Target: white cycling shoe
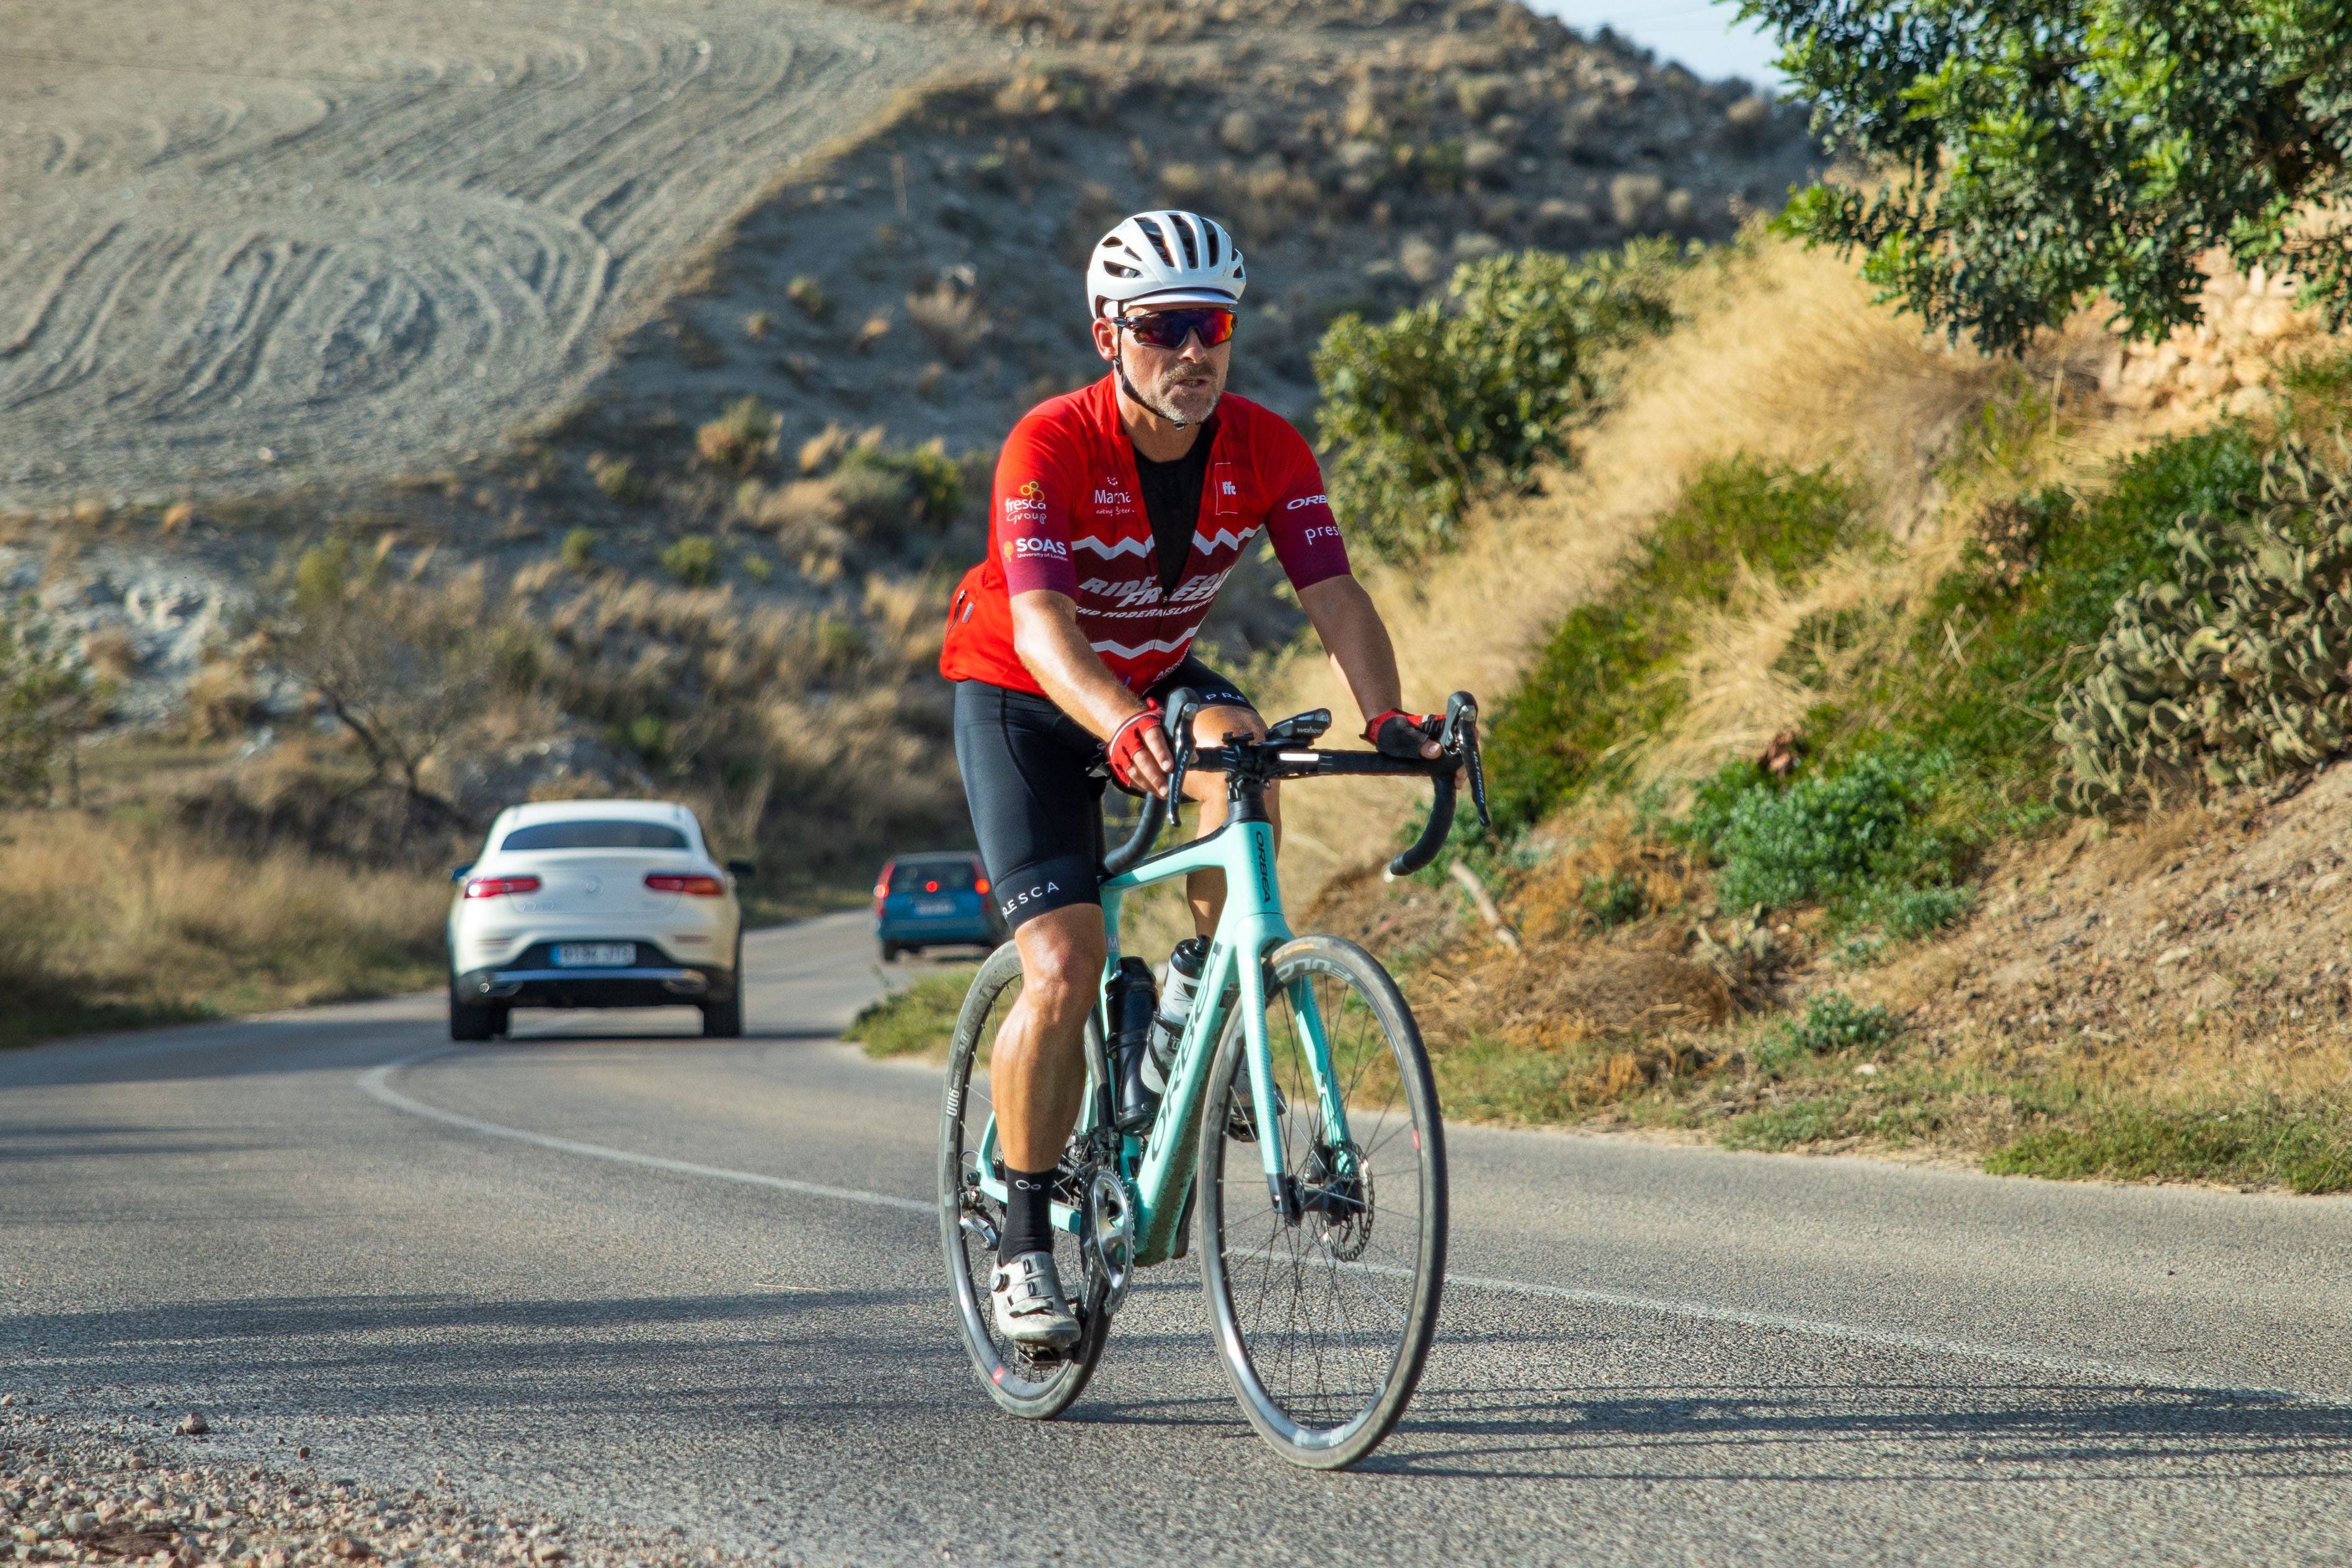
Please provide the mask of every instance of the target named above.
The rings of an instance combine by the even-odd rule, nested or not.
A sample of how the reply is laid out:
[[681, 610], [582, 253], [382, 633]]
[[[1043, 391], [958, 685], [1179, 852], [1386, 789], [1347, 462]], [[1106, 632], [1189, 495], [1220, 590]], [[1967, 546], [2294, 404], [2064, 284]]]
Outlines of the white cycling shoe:
[[994, 1323], [1000, 1334], [1025, 1347], [1060, 1349], [1076, 1343], [1082, 1331], [1062, 1291], [1052, 1253], [1037, 1249], [1000, 1263], [992, 1278], [991, 1293]]

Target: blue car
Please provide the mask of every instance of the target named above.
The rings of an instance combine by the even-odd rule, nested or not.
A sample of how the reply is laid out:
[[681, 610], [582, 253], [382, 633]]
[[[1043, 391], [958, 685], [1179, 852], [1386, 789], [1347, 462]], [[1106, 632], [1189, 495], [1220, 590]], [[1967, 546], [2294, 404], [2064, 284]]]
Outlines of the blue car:
[[1004, 939], [1009, 931], [995, 907], [984, 867], [977, 856], [965, 851], [899, 856], [884, 864], [874, 889], [877, 934], [882, 961], [892, 962], [902, 953], [919, 953], [927, 946], [970, 943], [992, 949]]

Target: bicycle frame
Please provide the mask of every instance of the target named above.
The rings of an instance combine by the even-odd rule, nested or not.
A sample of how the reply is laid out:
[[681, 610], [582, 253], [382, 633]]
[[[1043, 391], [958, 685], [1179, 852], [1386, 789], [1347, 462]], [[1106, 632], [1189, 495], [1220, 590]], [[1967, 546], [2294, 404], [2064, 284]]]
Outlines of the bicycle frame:
[[[1198, 1131], [1210, 1073], [1231, 1004], [1242, 1007], [1253, 1103], [1263, 1108], [1276, 1103], [1266, 1022], [1265, 956], [1290, 937], [1276, 878], [1273, 829], [1262, 815], [1237, 812], [1213, 833], [1151, 857], [1104, 883], [1100, 893], [1108, 940], [1105, 988], [1120, 958], [1118, 915], [1124, 894], [1204, 869], [1225, 873], [1226, 898], [1156, 1118], [1144, 1134], [1121, 1137], [1118, 1164], [1135, 1204], [1138, 1267], [1181, 1256], [1198, 1151]], [[1349, 1134], [1324, 1031], [1310, 987], [1292, 988], [1292, 1000], [1324, 1120], [1334, 1143], [1344, 1143]], [[1087, 1093], [1079, 1128], [1083, 1134], [1099, 1126], [1113, 1079], [1107, 1030], [1097, 1032], [1103, 1047], [1089, 1052]], [[1280, 1207], [1285, 1188], [1284, 1151], [1267, 1118], [1257, 1139], [1271, 1202]], [[980, 1149], [980, 1186], [1000, 1203], [1008, 1196], [995, 1172], [995, 1124], [992, 1115]], [[1054, 1224], [1075, 1234], [1082, 1220], [1073, 1207], [1054, 1203]], [[1108, 1019], [1108, 996], [1098, 1009]]]

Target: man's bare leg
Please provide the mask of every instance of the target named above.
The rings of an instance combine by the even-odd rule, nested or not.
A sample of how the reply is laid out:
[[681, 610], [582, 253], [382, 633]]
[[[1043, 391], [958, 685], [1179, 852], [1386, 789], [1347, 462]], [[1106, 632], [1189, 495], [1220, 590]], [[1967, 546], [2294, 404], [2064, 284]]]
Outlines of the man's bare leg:
[[1009, 1167], [1030, 1171], [1049, 1170], [1059, 1162], [1083, 1102], [1086, 1076], [1083, 1043], [1085, 1020], [1098, 996], [1107, 947], [1103, 914], [1097, 904], [1066, 906], [1032, 918], [1018, 928], [1013, 938], [1023, 958], [1023, 991], [999, 1030], [989, 1071], [1000, 1148]]
[[[1227, 706], [1203, 709], [1193, 717], [1193, 737], [1198, 747], [1219, 746], [1226, 734], [1245, 732], [1254, 738], [1263, 738], [1266, 727], [1257, 715], [1248, 708]], [[1199, 936], [1211, 936], [1221, 915], [1226, 893], [1226, 880], [1222, 869], [1192, 872], [1187, 878], [1187, 897]], [[1225, 821], [1229, 807], [1223, 774], [1187, 773], [1185, 794], [1199, 802], [1196, 838], [1208, 836]], [[1269, 784], [1265, 798], [1267, 812], [1279, 848], [1280, 819], [1278, 789]]]

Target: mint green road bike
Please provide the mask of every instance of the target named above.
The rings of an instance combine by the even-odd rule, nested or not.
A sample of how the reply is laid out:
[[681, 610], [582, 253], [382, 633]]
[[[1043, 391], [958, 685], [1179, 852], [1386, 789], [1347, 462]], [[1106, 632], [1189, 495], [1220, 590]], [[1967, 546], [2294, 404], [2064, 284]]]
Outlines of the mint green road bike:
[[[982, 1383], [1003, 1409], [1035, 1420], [1061, 1415], [1086, 1387], [1137, 1271], [1185, 1255], [1193, 1231], [1220, 1355], [1250, 1424], [1286, 1459], [1314, 1468], [1345, 1468], [1371, 1452], [1393, 1427], [1413, 1393], [1436, 1327], [1446, 1250], [1447, 1196], [1443, 1126], [1426, 1055], [1412, 1014], [1390, 975], [1360, 946], [1330, 936], [1293, 936], [1283, 913], [1265, 792], [1274, 780], [1354, 774], [1427, 778], [1434, 794], [1425, 831], [1390, 867], [1403, 875], [1433, 860], [1451, 826], [1459, 774], [1467, 776], [1481, 821], [1486, 817], [1472, 698], [1451, 699], [1436, 761], [1312, 747], [1330, 721], [1322, 710], [1282, 721], [1262, 742], [1231, 735], [1216, 748], [1192, 746], [1190, 693], [1176, 693], [1168, 706], [1178, 766], [1166, 800], [1149, 800], [1130, 839], [1104, 859], [1103, 905], [1110, 940], [1103, 998], [1087, 1027], [1087, 1097], [1055, 1185], [1056, 1260], [1084, 1331], [1071, 1349], [1041, 1354], [996, 1335], [987, 1297], [1006, 1194], [984, 1064], [1023, 982], [1020, 953], [1008, 942], [987, 960], [966, 994], [955, 1029], [943, 1103], [939, 1182], [942, 1237], [962, 1335]], [[1119, 967], [1118, 912], [1124, 894], [1202, 869], [1223, 870], [1228, 894], [1155, 1116], [1135, 1131], [1118, 1129], [1112, 989]], [[1145, 858], [1191, 768], [1223, 773], [1232, 808], [1215, 833]]]

